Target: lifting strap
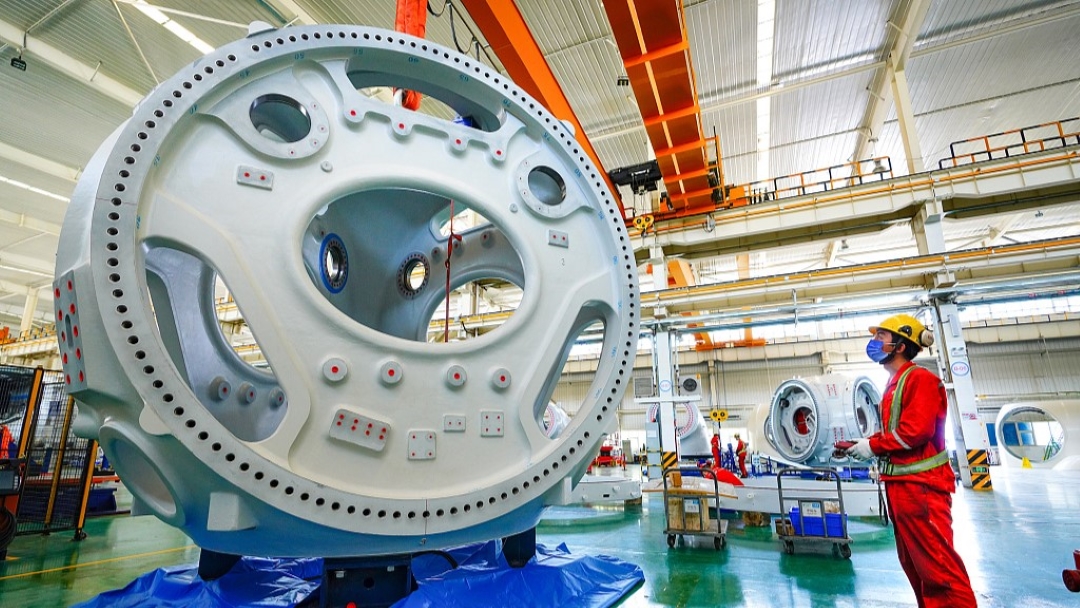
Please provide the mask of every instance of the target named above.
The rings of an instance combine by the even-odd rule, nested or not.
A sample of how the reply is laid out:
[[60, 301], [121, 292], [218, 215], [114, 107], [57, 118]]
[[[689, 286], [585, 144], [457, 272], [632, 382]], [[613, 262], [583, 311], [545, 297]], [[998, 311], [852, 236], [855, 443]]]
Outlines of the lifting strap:
[[[395, 29], [400, 32], [421, 38], [425, 38], [426, 30], [427, 8], [427, 0], [397, 0], [396, 9]], [[403, 89], [402, 106], [414, 111], [420, 107], [421, 97], [419, 92]]]
[[[944, 449], [935, 455], [912, 463], [902, 464], [892, 464], [887, 456], [879, 458], [882, 474], [890, 476], [909, 475], [931, 470], [948, 462], [948, 453]], [[909, 375], [915, 368], [914, 364], [902, 373], [893, 392], [890, 404], [890, 415], [886, 432], [895, 433], [901, 415], [903, 389]]]

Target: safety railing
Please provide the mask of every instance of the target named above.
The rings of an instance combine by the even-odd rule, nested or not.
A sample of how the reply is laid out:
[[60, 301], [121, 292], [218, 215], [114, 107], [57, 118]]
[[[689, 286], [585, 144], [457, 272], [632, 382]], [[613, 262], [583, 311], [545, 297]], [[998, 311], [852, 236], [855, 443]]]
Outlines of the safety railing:
[[753, 182], [742, 186], [751, 204], [772, 200], [787, 198], [859, 185], [864, 183], [888, 180], [894, 177], [890, 158], [885, 156], [866, 159]]
[[55, 324], [50, 324], [41, 327], [37, 327], [22, 331], [20, 333], [17, 341], [28, 341], [48, 337], [52, 337], [56, 335], [56, 329]]
[[950, 156], [939, 161], [938, 165], [941, 169], [991, 160], [1011, 157], [1074, 145], [1080, 145], [1080, 117], [1066, 119], [957, 141], [950, 144]]

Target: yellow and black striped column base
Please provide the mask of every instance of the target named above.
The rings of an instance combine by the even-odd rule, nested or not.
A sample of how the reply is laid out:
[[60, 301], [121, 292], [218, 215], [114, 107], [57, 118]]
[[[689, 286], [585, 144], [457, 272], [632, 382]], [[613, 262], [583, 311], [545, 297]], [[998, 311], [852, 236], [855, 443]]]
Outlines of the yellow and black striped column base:
[[986, 450], [967, 450], [967, 457], [973, 490], [993, 491], [989, 468], [988, 458]]
[[667, 470], [676, 467], [678, 463], [677, 453], [673, 451], [669, 452], [662, 452], [661, 465], [662, 470]]

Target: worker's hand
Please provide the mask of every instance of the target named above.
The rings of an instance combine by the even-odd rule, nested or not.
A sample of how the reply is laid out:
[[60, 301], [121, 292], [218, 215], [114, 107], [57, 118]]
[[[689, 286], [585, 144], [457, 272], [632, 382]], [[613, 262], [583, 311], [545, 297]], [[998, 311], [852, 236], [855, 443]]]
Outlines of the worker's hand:
[[875, 456], [871, 449], [868, 438], [861, 438], [853, 446], [847, 449], [846, 453], [851, 456], [859, 460], [869, 460]]

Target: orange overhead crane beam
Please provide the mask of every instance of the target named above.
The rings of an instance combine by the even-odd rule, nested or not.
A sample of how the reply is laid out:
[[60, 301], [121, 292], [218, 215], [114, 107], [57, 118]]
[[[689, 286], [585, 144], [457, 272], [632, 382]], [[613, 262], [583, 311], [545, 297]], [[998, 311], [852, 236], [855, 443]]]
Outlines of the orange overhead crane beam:
[[[719, 201], [712, 199], [716, 184], [710, 184], [709, 176], [714, 166], [709, 162], [703, 129], [681, 0], [605, 0], [603, 4], [633, 90], [669, 196], [675, 207], [672, 212], [697, 213], [715, 209]], [[719, 148], [717, 144], [717, 168], [719, 161]]]
[[[610, 190], [622, 206], [618, 191], [610, 179], [556, 78], [527, 26], [521, 13], [513, 0], [461, 0], [463, 5], [506, 70], [508, 76], [519, 86], [536, 99], [559, 119], [569, 121], [573, 126], [577, 141], [595, 165]], [[624, 220], [626, 215], [623, 209]]]

